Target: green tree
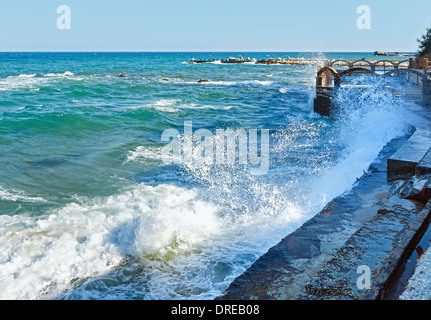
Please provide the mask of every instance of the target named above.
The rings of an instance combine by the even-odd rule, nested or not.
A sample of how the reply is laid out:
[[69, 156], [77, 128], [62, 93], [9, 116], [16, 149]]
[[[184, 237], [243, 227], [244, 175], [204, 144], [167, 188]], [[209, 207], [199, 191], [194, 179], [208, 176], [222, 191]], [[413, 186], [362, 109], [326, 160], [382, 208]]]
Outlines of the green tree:
[[431, 28], [427, 28], [426, 31], [426, 33], [421, 36], [422, 37], [417, 40], [419, 43], [419, 55], [421, 56], [430, 55], [431, 53]]

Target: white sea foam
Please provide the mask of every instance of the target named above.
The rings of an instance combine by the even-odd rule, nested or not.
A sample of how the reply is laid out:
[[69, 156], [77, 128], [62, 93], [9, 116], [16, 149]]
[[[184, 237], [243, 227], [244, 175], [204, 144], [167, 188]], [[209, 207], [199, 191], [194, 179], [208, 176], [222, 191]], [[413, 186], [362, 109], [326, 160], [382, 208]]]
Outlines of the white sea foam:
[[153, 108], [160, 111], [169, 112], [175, 112], [179, 109], [175, 107], [181, 101], [177, 99], [161, 99], [149, 105], [148, 106], [148, 107]]
[[181, 78], [168, 78], [167, 81], [162, 78], [159, 77], [155, 79], [156, 81], [168, 84], [171, 83], [183, 84], [192, 85], [205, 85], [226, 86], [247, 85], [271, 86], [274, 82], [265, 80], [243, 80], [239, 81], [225, 80], [212, 80], [210, 79], [206, 81], [199, 82], [199, 80], [185, 80]]
[[0, 79], [0, 90], [3, 91], [8, 91], [26, 88], [35, 89], [39, 89], [37, 88], [33, 88], [36, 86], [40, 87], [39, 86], [45, 82], [42, 78], [36, 77], [36, 74], [32, 75], [25, 75], [13, 76], [9, 76], [3, 79]]
[[205, 109], [224, 110], [228, 110], [234, 107], [232, 106], [218, 106], [204, 105], [200, 105], [193, 103], [185, 103], [178, 99], [161, 99], [151, 103], [135, 107], [131, 107], [131, 109], [136, 109], [149, 108], [164, 112], [174, 113], [179, 111], [183, 109]]
[[[37, 75], [35, 74], [21, 74], [18, 76], [15, 77], [17, 78], [33, 78]], [[9, 76], [6, 78], [16, 78], [13, 76]]]
[[145, 108], [143, 109], [149, 108], [165, 112], [177, 112], [180, 108], [180, 101], [182, 100], [174, 99], [161, 99], [151, 103], [140, 106], [130, 108], [133, 109], [138, 109]]
[[[203, 85], [214, 85], [227, 86], [231, 86], [239, 84], [239, 82], [233, 81], [214, 80], [209, 80], [208, 82], [202, 82], [198, 84]], [[193, 82], [193, 84], [197, 83], [198, 82]]]
[[229, 81], [215, 80], [211, 80], [207, 82], [198, 83], [200, 84], [207, 85], [217, 85], [224, 86], [243, 85], [252, 85], [269, 86], [273, 84], [273, 82], [271, 81], [254, 80], [236, 81]]
[[[405, 135], [409, 132], [411, 123], [416, 121], [413, 113], [409, 112], [409, 103], [391, 96], [384, 88], [384, 83], [364, 77], [356, 80], [360, 83], [364, 81], [371, 81], [375, 84], [364, 91], [360, 91], [354, 87], [340, 90], [336, 99], [340, 106], [338, 118], [335, 124], [337, 132], [336, 138], [343, 148], [343, 153], [335, 165], [328, 168], [323, 176], [312, 186], [311, 190], [317, 190], [324, 204], [336, 195], [348, 190], [363, 173], [367, 171], [370, 163], [374, 161], [382, 149], [391, 139]], [[317, 184], [325, 185], [324, 191]]]
[[0, 216], [0, 276], [1, 282], [0, 299], [33, 299], [54, 298], [70, 287], [74, 279], [90, 277], [109, 271], [129, 256], [137, 258], [146, 254], [182, 251], [194, 246], [218, 232], [219, 224], [217, 213], [218, 209], [215, 205], [198, 199], [196, 192], [170, 185], [160, 185], [156, 187], [138, 185], [131, 189], [110, 197], [98, 199], [76, 201], [49, 215], [38, 217], [24, 216]]
[[44, 76], [49, 77], [61, 77], [72, 76], [75, 74], [69, 71], [67, 71], [63, 73], [52, 73], [44, 74]]
[[17, 202], [15, 201], [28, 202], [45, 202], [47, 201], [40, 197], [34, 197], [26, 195], [23, 191], [11, 190], [4, 189], [4, 188], [0, 186], [0, 199], [6, 201], [10, 201]]
[[29, 89], [32, 91], [39, 91], [41, 87], [46, 85], [50, 82], [52, 78], [59, 78], [70, 77], [71, 79], [80, 80], [76, 77], [72, 77], [75, 75], [71, 72], [67, 71], [63, 73], [50, 73], [41, 75], [33, 74], [21, 74], [17, 76], [9, 76], [0, 80], [0, 91], [11, 91], [23, 89]]
[[178, 162], [182, 159], [177, 159], [172, 155], [168, 155], [163, 152], [163, 148], [162, 147], [158, 148], [147, 148], [143, 146], [138, 146], [135, 150], [131, 150], [127, 156], [126, 162], [144, 162], [148, 160], [159, 160], [157, 161], [169, 160], [173, 162]]

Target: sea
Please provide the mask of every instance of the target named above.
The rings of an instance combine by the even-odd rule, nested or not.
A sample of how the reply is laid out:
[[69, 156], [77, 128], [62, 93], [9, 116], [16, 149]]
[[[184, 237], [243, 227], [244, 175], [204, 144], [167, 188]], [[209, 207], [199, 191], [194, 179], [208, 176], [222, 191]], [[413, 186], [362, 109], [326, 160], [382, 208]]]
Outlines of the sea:
[[[346, 81], [337, 98], [340, 108], [339, 115], [332, 119], [314, 113], [316, 65], [258, 65], [253, 60], [273, 58], [338, 59], [376, 59], [372, 53], [191, 52], [52, 53], [4, 52], [0, 57], [0, 299], [115, 299], [128, 300], [213, 299], [223, 293], [230, 283], [271, 247], [318, 213], [331, 199], [349, 190], [377, 159], [380, 151], [392, 139], [405, 135], [410, 131], [409, 119], [414, 116], [414, 107], [393, 91], [395, 87], [409, 85], [397, 80], [361, 79], [362, 89], [358, 91], [354, 80]], [[267, 153], [268, 167], [257, 175], [249, 162], [234, 161], [229, 163], [182, 161], [165, 150], [175, 141], [184, 141], [187, 129], [215, 137], [217, 130], [249, 133], [249, 150], [252, 143], [251, 133], [257, 132], [257, 154]], [[220, 63], [188, 64], [191, 59], [227, 59], [231, 57], [251, 58], [252, 62], [241, 64], [224, 64]], [[192, 139], [192, 146], [198, 146], [211, 139]], [[268, 133], [268, 149], [263, 148], [264, 131]]]

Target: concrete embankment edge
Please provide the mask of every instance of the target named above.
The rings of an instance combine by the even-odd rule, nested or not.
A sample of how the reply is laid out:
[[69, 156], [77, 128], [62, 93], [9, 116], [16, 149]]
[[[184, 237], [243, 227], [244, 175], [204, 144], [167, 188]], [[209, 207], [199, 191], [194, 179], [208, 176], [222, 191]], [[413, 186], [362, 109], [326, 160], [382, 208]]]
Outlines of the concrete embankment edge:
[[[430, 217], [429, 213], [430, 205], [400, 198], [406, 187], [406, 181], [402, 180], [392, 181], [387, 178], [387, 164], [390, 157], [404, 145], [406, 139], [394, 139], [382, 151], [367, 173], [346, 193], [334, 199], [317, 215], [272, 248], [231, 284], [222, 296], [216, 299], [378, 299], [383, 297], [386, 289], [398, 270], [414, 248], [429, 223]], [[359, 290], [356, 283], [358, 277], [357, 270], [358, 265], [369, 265], [372, 270], [372, 287], [368, 290]], [[391, 231], [386, 233], [385, 228]]]

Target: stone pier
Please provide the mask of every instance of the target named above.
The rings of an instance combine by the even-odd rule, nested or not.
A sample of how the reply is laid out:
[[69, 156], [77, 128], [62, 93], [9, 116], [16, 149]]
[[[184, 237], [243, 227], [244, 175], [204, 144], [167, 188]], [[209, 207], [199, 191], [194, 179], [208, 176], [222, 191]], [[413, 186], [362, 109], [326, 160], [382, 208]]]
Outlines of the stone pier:
[[[421, 103], [427, 106], [431, 106], [431, 80], [428, 76], [428, 59], [408, 59], [408, 66], [405, 64], [407, 61], [396, 62], [388, 60], [381, 60], [372, 62], [365, 60], [349, 61], [345, 60], [325, 61], [324, 66], [318, 68], [316, 80], [316, 97], [314, 100], [314, 112], [324, 116], [331, 117], [334, 111], [334, 99], [337, 89], [343, 83], [341, 78], [359, 74], [367, 74], [378, 75], [377, 71], [377, 67], [384, 67], [382, 76], [403, 77], [407, 80], [416, 81], [421, 90]], [[337, 70], [333, 68], [338, 64], [349, 68], [345, 70]]]

